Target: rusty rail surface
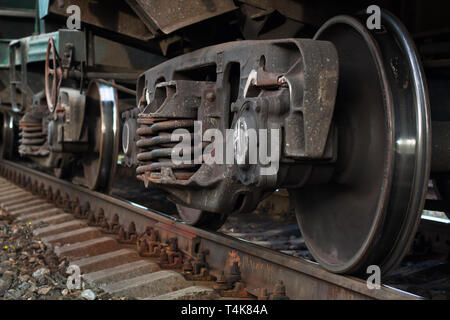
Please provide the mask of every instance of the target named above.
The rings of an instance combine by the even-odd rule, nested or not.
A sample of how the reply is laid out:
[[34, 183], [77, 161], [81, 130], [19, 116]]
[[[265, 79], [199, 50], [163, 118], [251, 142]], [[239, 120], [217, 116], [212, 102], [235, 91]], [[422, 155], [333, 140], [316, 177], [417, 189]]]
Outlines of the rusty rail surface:
[[177, 221], [173, 218], [125, 200], [99, 193], [15, 163], [10, 161], [2, 160], [0, 164], [0, 170], [6, 170], [20, 174], [30, 182], [57, 190], [62, 194], [67, 193], [72, 200], [78, 198], [81, 204], [89, 203], [91, 210], [95, 211], [102, 208], [107, 219], [112, 219], [117, 213], [121, 225], [126, 227], [133, 221], [138, 234], [144, 232], [145, 228], [150, 226], [158, 230], [161, 236], [161, 240], [166, 240], [172, 237], [177, 237], [180, 251], [189, 256], [194, 256], [201, 250], [208, 249], [210, 253], [207, 258], [212, 274], [218, 275], [226, 266], [230, 266], [235, 262], [239, 263], [242, 280], [246, 285], [247, 291], [255, 295], [263, 289], [271, 290], [278, 281], [283, 281], [286, 287], [286, 294], [291, 299], [419, 299], [420, 297], [386, 286], [371, 290], [367, 288], [366, 282], [360, 279], [331, 273], [324, 270], [317, 264], [268, 249], [222, 234], [194, 228]]

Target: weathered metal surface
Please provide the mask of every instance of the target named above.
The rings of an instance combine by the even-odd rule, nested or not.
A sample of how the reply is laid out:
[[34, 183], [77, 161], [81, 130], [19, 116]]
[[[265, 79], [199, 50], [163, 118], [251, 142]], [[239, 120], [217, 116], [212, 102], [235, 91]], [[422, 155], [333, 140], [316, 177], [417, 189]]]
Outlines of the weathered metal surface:
[[[21, 173], [23, 181], [38, 180], [47, 189], [59, 190], [62, 194], [67, 193], [82, 204], [89, 203], [92, 211], [103, 208], [106, 217], [110, 219], [117, 213], [122, 226], [134, 221], [136, 228], [136, 232], [141, 233], [149, 226], [164, 225], [168, 237], [175, 237], [181, 240], [186, 234], [191, 235], [184, 239], [198, 239], [198, 245], [193, 246], [194, 251], [210, 250], [206, 260], [213, 273], [224, 270], [224, 266], [238, 263], [241, 281], [245, 283], [247, 291], [253, 292], [263, 288], [271, 290], [280, 280], [284, 282], [286, 294], [291, 299], [417, 299], [418, 297], [388, 287], [382, 286], [380, 290], [369, 290], [365, 281], [356, 278], [337, 275], [326, 271], [316, 264], [312, 263], [253, 245], [230, 237], [193, 228], [178, 222], [173, 219], [120, 199], [116, 199], [58, 179], [40, 172], [27, 168], [15, 163], [3, 160], [0, 166], [0, 170], [9, 177]], [[63, 254], [75, 254], [66, 252], [61, 247]], [[77, 250], [82, 250], [75, 247], [76, 255], [80, 256]]]
[[338, 3], [334, 1], [325, 0], [309, 1], [281, 0], [240, 0], [238, 1], [267, 11], [274, 10], [289, 18], [300, 22], [319, 26], [332, 16], [336, 15], [336, 12], [352, 12], [352, 6], [351, 2], [347, 3]]
[[65, 2], [53, 1], [50, 5], [48, 11], [50, 15], [54, 15], [66, 18], [70, 15], [67, 12], [67, 7], [71, 5], [76, 5], [80, 7], [82, 22], [101, 28], [106, 31], [114, 32], [126, 36], [139, 39], [152, 39], [154, 36], [141, 20], [137, 17], [131, 8], [122, 0], [116, 0], [108, 1], [108, 6], [101, 2], [95, 2], [87, 0], [76, 0], [72, 1], [63, 1]]
[[[335, 151], [333, 135], [330, 129], [338, 76], [336, 51], [330, 43], [303, 39], [286, 39], [269, 41], [244, 41], [227, 43], [202, 49], [167, 61], [147, 71], [138, 82], [137, 97], [139, 113], [137, 123], [141, 125], [136, 132], [142, 138], [137, 143], [138, 151], [134, 163], [138, 165], [137, 175], [145, 184], [164, 189], [174, 201], [182, 205], [207, 212], [219, 213], [248, 212], [255, 208], [260, 199], [266, 194], [285, 184], [298, 187], [311, 177], [311, 164], [304, 161], [332, 162]], [[157, 126], [156, 121], [188, 118], [201, 122], [201, 131], [193, 132], [191, 128], [185, 127], [198, 137], [211, 128], [219, 130], [226, 141], [230, 139], [226, 131], [235, 127], [241, 122], [260, 133], [258, 129], [267, 130], [271, 142], [272, 132], [283, 132], [275, 138], [280, 148], [271, 151], [271, 163], [251, 165], [242, 168], [234, 163], [225, 163], [225, 157], [207, 165], [196, 154], [202, 155], [207, 146], [214, 148], [212, 144], [201, 145], [195, 141], [189, 150], [182, 150], [190, 162], [181, 167], [174, 166], [170, 159], [172, 154], [170, 147], [160, 148], [150, 144], [163, 140], [151, 126]], [[262, 173], [269, 166], [276, 167], [271, 174], [266, 175]], [[158, 163], [157, 159], [163, 159], [164, 164]], [[168, 135], [174, 130], [169, 130], [164, 134]], [[277, 170], [280, 162], [281, 169]]]
[[99, 75], [98, 78], [104, 78], [107, 80], [114, 78], [114, 74], [110, 73], [127, 73], [134, 75], [128, 79], [132, 79], [132, 83], [135, 84], [138, 75], [147, 69], [164, 61], [164, 58], [159, 55], [153, 54], [146, 49], [140, 49], [133, 46], [128, 42], [123, 41], [119, 41], [116, 39], [107, 39], [101, 36], [93, 35], [92, 38], [92, 47], [93, 69], [105, 73], [109, 73], [106, 75]]
[[9, 66], [9, 51], [8, 49], [10, 40], [6, 39], [0, 39], [0, 68], [8, 68]]
[[193, 0], [174, 0], [170, 1], [160, 0], [127, 0], [127, 2], [150, 30], [154, 32], [160, 30], [166, 34], [169, 34], [179, 29], [193, 24], [225, 13], [237, 9], [232, 0], [211, 0], [207, 1]]
[[423, 254], [427, 254], [442, 261], [448, 261], [450, 249], [450, 220], [446, 220], [444, 219], [427, 216], [422, 218], [414, 242], [414, 248], [419, 252]]
[[[84, 32], [73, 30], [67, 30], [61, 29], [61, 30], [54, 32], [44, 34], [34, 35], [10, 42], [10, 46], [14, 46], [21, 41], [23, 46], [27, 49], [24, 51], [26, 63], [31, 62], [45, 61], [46, 57], [48, 42], [50, 38], [54, 38], [54, 45], [57, 52], [60, 53], [64, 52], [64, 47], [67, 43], [71, 43], [78, 48], [74, 53], [73, 60], [80, 62], [86, 61], [86, 53], [84, 45], [85, 39]], [[16, 65], [20, 65], [22, 62], [21, 52], [16, 50], [15, 55]]]
[[56, 106], [56, 104], [63, 77], [63, 72], [61, 66], [61, 60], [56, 50], [55, 45], [54, 39], [51, 37], [49, 37], [45, 60], [45, 91], [47, 103], [50, 112], [53, 112]]

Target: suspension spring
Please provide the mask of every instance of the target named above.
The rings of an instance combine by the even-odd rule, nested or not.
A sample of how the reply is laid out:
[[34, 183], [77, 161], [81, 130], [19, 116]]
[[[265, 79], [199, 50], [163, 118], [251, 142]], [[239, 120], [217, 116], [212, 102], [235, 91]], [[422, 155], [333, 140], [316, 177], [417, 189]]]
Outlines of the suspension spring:
[[195, 163], [193, 157], [193, 147], [190, 148], [190, 163], [186, 164], [175, 164], [171, 158], [174, 151], [173, 148], [179, 143], [171, 141], [171, 136], [174, 130], [179, 129], [187, 129], [191, 135], [191, 141], [194, 141], [193, 137], [194, 119], [176, 119], [160, 118], [150, 117], [152, 118], [139, 117], [137, 121], [140, 126], [136, 132], [140, 138], [136, 144], [138, 151], [137, 155], [138, 167], [136, 171], [137, 175], [146, 175], [150, 180], [157, 181], [161, 179], [161, 170], [164, 168], [170, 168], [177, 180], [187, 180], [193, 176], [198, 169], [200, 165]]
[[41, 123], [28, 122], [24, 122], [20, 121], [19, 126], [20, 131], [19, 134], [20, 138], [19, 143], [25, 146], [40, 146], [44, 144], [46, 140], [46, 136], [43, 132], [43, 127]]

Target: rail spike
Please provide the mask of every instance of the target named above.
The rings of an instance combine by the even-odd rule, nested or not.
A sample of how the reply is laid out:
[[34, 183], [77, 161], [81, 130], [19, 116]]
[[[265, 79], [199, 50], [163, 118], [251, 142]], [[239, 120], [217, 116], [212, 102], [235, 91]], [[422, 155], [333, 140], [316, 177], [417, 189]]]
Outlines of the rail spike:
[[81, 209], [81, 216], [79, 216], [83, 219], [87, 219], [89, 216], [91, 212], [91, 209], [90, 202], [87, 201], [83, 207]]
[[78, 196], [75, 196], [71, 203], [70, 204], [70, 211], [71, 213], [75, 213], [75, 208], [80, 206], [80, 202]]
[[183, 265], [183, 255], [178, 247], [178, 241], [177, 237], [172, 237], [167, 240], [167, 245], [161, 249], [160, 260], [160, 264], [161, 268], [170, 269], [182, 269]]
[[72, 202], [68, 193], [66, 192], [65, 192], [62, 198], [62, 209], [66, 212], [71, 212], [72, 208]]
[[46, 198], [47, 202], [52, 203], [54, 199], [53, 191], [51, 186], [48, 186], [46, 193]]
[[91, 211], [89, 211], [89, 213], [87, 217], [87, 222], [89, 226], [100, 226], [102, 222], [105, 218], [104, 212], [103, 208], [98, 208], [96, 212], [94, 213]]
[[183, 265], [183, 272], [186, 279], [192, 281], [215, 281], [218, 279], [210, 274], [210, 268], [208, 263], [206, 259], [209, 254], [210, 253], [208, 249], [202, 249], [197, 255], [197, 257], [189, 259], [185, 259], [185, 263]]
[[119, 215], [117, 214], [115, 214], [111, 219], [110, 223], [106, 218], [105, 218], [100, 225], [100, 228], [101, 226], [103, 232], [109, 234], [118, 234], [120, 227], [119, 219]]
[[222, 296], [225, 297], [244, 298], [248, 298], [252, 296], [247, 291], [245, 284], [242, 280], [241, 273], [238, 261], [234, 261], [226, 274], [223, 271], [217, 280], [214, 288], [219, 291]]
[[149, 226], [147, 226], [144, 231], [139, 237], [137, 241], [137, 250], [140, 256], [145, 257], [159, 257], [161, 252], [161, 245], [159, 237], [159, 231]]
[[118, 233], [118, 239], [119, 243], [128, 244], [136, 244], [138, 236], [137, 236], [135, 224], [136, 223], [132, 222], [128, 225], [128, 229], [126, 232], [122, 225], [121, 226]]
[[45, 186], [44, 183], [41, 183], [38, 191], [38, 194], [40, 198], [45, 198], [46, 194]]

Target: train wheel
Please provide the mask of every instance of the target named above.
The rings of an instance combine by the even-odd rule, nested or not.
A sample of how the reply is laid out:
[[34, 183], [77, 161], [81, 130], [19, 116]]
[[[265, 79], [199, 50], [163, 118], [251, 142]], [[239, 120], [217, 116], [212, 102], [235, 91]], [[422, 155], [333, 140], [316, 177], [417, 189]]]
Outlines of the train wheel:
[[225, 222], [228, 216], [222, 214], [218, 214], [200, 210], [191, 208], [176, 204], [177, 209], [180, 216], [184, 222], [188, 224], [199, 228], [204, 229], [215, 231], [219, 229]]
[[312, 255], [324, 268], [337, 273], [365, 274], [368, 265], [378, 265], [384, 274], [390, 271], [399, 263], [414, 237], [422, 212], [430, 170], [430, 121], [428, 96], [422, 68], [413, 44], [406, 30], [397, 19], [383, 11], [382, 16], [382, 30], [369, 31], [365, 27], [365, 21], [347, 16], [335, 17], [325, 23], [315, 35], [315, 39], [330, 41], [335, 45], [338, 51], [340, 67], [338, 92], [334, 117], [339, 130], [338, 157], [333, 178], [329, 184], [309, 186], [299, 190], [289, 190], [295, 200], [297, 219], [306, 243]]
[[119, 135], [118, 101], [116, 89], [107, 85], [93, 81], [89, 85], [86, 98], [85, 125], [88, 131], [88, 136], [90, 147], [89, 152], [83, 157], [82, 162], [85, 184], [91, 189], [106, 192], [110, 191], [116, 169], [118, 155]]
[[7, 112], [0, 112], [0, 124], [2, 124], [2, 127], [0, 131], [0, 159], [8, 159], [12, 157], [14, 145], [14, 121], [12, 116]]

